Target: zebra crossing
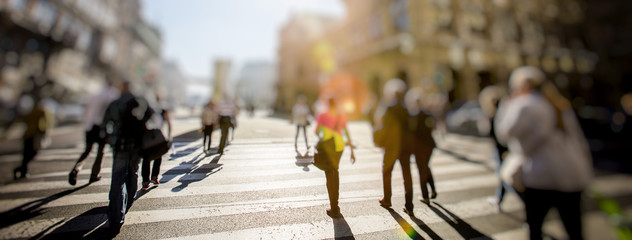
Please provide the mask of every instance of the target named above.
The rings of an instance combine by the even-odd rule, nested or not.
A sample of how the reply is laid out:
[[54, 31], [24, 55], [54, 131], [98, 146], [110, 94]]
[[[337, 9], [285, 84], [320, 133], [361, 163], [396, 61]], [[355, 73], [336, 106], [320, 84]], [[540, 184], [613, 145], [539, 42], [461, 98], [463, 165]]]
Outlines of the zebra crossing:
[[[504, 212], [499, 212], [488, 203], [487, 198], [492, 195], [498, 183], [488, 156], [492, 146], [489, 141], [448, 134], [432, 155], [431, 165], [439, 194], [438, 198], [430, 207], [416, 200], [414, 216], [409, 216], [400, 210], [404, 205], [401, 169], [397, 165], [393, 173], [393, 209], [383, 209], [376, 201], [382, 197], [381, 172], [381, 150], [373, 147], [367, 125], [357, 123], [349, 126], [354, 134], [357, 162], [353, 165], [348, 161], [349, 153], [345, 150], [340, 166], [340, 206], [344, 218], [331, 219], [325, 213], [328, 202], [324, 173], [312, 165], [304, 147], [297, 154], [292, 137], [260, 138], [236, 138], [221, 157], [203, 152], [201, 139], [192, 138], [175, 142], [176, 154], [163, 158], [159, 186], [137, 193], [137, 200], [127, 214], [125, 224], [117, 238], [124, 239], [314, 239], [337, 238], [377, 239], [409, 238], [418, 239], [459, 239], [482, 238], [518, 239], [527, 237], [523, 223], [523, 206], [515, 195], [509, 194], [503, 205]], [[111, 151], [105, 154], [101, 181], [88, 184], [90, 161], [85, 164], [75, 187], [67, 184], [68, 171], [83, 149], [81, 145], [70, 149], [52, 149], [41, 151], [36, 164], [51, 165], [50, 171], [32, 174], [29, 179], [0, 186], [0, 239], [47, 238], [103, 238], [107, 225], [106, 214], [111, 168]], [[412, 165], [415, 199], [421, 196], [416, 166]], [[611, 193], [631, 192], [624, 184], [618, 184]], [[552, 233], [560, 227], [554, 218], [550, 223]]]

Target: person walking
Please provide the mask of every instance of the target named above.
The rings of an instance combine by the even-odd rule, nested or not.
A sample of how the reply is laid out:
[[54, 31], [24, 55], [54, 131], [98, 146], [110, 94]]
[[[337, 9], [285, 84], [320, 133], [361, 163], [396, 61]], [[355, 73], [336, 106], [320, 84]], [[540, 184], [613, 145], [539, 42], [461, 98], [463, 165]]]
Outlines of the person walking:
[[224, 96], [226, 97], [217, 105], [218, 110], [217, 110], [219, 117], [219, 123], [221, 131], [220, 145], [218, 154], [223, 155], [226, 144], [227, 146], [228, 138], [229, 128], [233, 127], [233, 121], [236, 114], [237, 108], [234, 102], [228, 96]]
[[20, 97], [17, 107], [18, 121], [25, 122], [26, 128], [23, 134], [23, 156], [21, 165], [13, 170], [13, 174], [14, 180], [22, 179], [27, 177], [28, 168], [28, 164], [34, 159], [38, 152], [43, 147], [42, 143], [46, 137], [46, 133], [49, 128], [51, 128], [51, 119], [42, 107], [41, 102], [35, 94], [25, 94]]
[[[431, 156], [436, 145], [432, 135], [433, 125], [435, 119], [427, 111], [423, 106], [422, 101], [422, 90], [417, 88], [412, 88], [405, 94], [405, 103], [409, 116], [408, 122], [404, 137], [405, 139], [403, 146], [403, 155], [408, 156], [414, 153], [416, 164], [418, 169], [422, 196], [421, 201], [430, 205], [430, 199], [436, 199], [437, 193], [429, 163]], [[430, 186], [431, 194], [428, 193], [428, 185]]]
[[[325, 159], [325, 165], [320, 165], [320, 168], [324, 170], [326, 178], [326, 185], [331, 208], [326, 209], [326, 214], [333, 218], [337, 218], [341, 217], [339, 205], [339, 172], [338, 170], [340, 161], [345, 145], [342, 135], [343, 131], [347, 139], [351, 155], [350, 160], [352, 164], [356, 161], [349, 132], [346, 125], [346, 119], [343, 113], [339, 111], [335, 99], [332, 97], [328, 99], [328, 107], [327, 111], [317, 116], [317, 123], [316, 132], [319, 138], [319, 141], [316, 148], [318, 152], [317, 154], [321, 156]], [[317, 157], [315, 155], [315, 162]]]
[[297, 143], [300, 130], [302, 129], [305, 141], [305, 145], [307, 149], [309, 149], [308, 138], [307, 139], [306, 129], [309, 125], [310, 111], [309, 107], [307, 103], [307, 99], [305, 95], [302, 94], [297, 97], [297, 103], [293, 106], [292, 111], [293, 121], [296, 125], [295, 145], [295, 149], [298, 149]]
[[516, 68], [512, 73], [509, 80], [511, 92], [510, 96], [503, 100], [498, 110], [494, 124], [497, 137], [501, 142], [508, 144], [509, 155], [505, 161], [519, 161], [523, 164], [517, 170], [518, 175], [517, 180], [522, 183], [513, 182], [514, 186], [524, 186], [524, 200], [530, 239], [542, 239], [542, 229], [543, 220], [552, 207], [556, 207], [570, 239], [582, 239], [582, 230], [580, 205], [582, 193], [590, 181], [592, 174], [592, 161], [587, 142], [569, 102], [560, 94], [552, 83], [546, 81], [545, 75], [540, 69], [530, 66]]
[[[160, 168], [162, 161], [162, 156], [155, 159], [149, 159], [143, 158], [141, 167], [142, 185], [142, 190], [148, 190], [150, 183], [155, 186], [159, 186], [158, 176], [160, 172]], [[165, 108], [160, 106], [160, 97], [161, 96], [157, 95], [157, 99], [158, 105], [153, 110], [156, 112], [160, 112], [160, 116], [158, 126], [164, 126], [166, 123], [167, 129], [167, 139], [172, 139], [172, 126], [168, 112]], [[150, 164], [153, 162], [152, 166], [150, 172]]]
[[113, 151], [113, 161], [111, 183], [109, 194], [108, 217], [111, 235], [117, 235], [125, 220], [125, 215], [134, 202], [138, 184], [138, 170], [141, 157], [140, 152], [143, 134], [146, 129], [146, 123], [153, 113], [147, 102], [144, 98], [134, 96], [130, 91], [129, 81], [123, 84], [121, 96], [110, 104], [106, 110], [102, 123], [102, 131]]
[[203, 129], [202, 129], [204, 137], [203, 138], [203, 146], [204, 152], [211, 151], [211, 145], [212, 133], [214, 129], [218, 124], [218, 118], [214, 102], [210, 100], [204, 108], [202, 115], [202, 121]]
[[384, 99], [376, 111], [375, 115], [374, 140], [377, 146], [384, 148], [384, 153], [382, 171], [384, 197], [378, 201], [382, 207], [389, 208], [392, 206], [391, 201], [392, 192], [391, 187], [391, 177], [395, 162], [399, 159], [403, 175], [405, 192], [405, 204], [404, 211], [408, 214], [412, 215], [414, 206], [412, 202], [413, 191], [412, 188], [412, 179], [410, 169], [410, 154], [407, 155], [404, 151], [404, 144], [406, 141], [407, 122], [409, 117], [407, 110], [404, 106], [403, 98], [406, 91], [406, 86], [405, 82], [399, 79], [391, 79], [384, 85]]
[[101, 179], [100, 172], [102, 165], [102, 160], [106, 143], [104, 138], [100, 135], [101, 129], [100, 128], [106, 108], [111, 102], [118, 98], [120, 94], [118, 89], [113, 86], [111, 82], [108, 82], [108, 85], [101, 91], [89, 99], [84, 112], [84, 126], [86, 131], [85, 134], [85, 149], [76, 162], [69, 174], [68, 181], [70, 185], [76, 185], [78, 172], [82, 169], [86, 159], [92, 150], [93, 146], [96, 142], [98, 146], [96, 157], [92, 167], [91, 175], [89, 181], [90, 183], [98, 181]]
[[496, 135], [495, 124], [494, 126], [495, 117], [500, 101], [506, 94], [504, 89], [498, 86], [491, 85], [483, 89], [479, 95], [479, 103], [483, 112], [488, 118], [491, 126], [490, 135], [495, 144], [495, 148], [492, 152], [492, 158], [496, 164], [495, 173], [499, 176], [500, 183], [495, 192], [495, 196], [487, 198], [488, 202], [499, 211], [502, 211], [501, 205], [508, 190], [513, 190], [512, 187], [505, 183], [500, 176], [500, 173], [503, 162], [504, 156], [508, 149], [500, 143]]

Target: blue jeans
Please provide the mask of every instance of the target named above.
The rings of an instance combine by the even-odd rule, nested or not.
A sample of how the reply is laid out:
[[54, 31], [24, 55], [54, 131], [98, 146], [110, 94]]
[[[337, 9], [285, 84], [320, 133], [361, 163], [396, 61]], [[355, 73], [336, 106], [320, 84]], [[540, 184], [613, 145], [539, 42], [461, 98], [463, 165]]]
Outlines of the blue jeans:
[[121, 151], [114, 153], [114, 158], [112, 170], [111, 185], [109, 195], [109, 200], [108, 215], [110, 226], [119, 227], [124, 223], [124, 217], [126, 212], [132, 205], [134, 201], [138, 186], [138, 173], [140, 157], [138, 153], [134, 151]]

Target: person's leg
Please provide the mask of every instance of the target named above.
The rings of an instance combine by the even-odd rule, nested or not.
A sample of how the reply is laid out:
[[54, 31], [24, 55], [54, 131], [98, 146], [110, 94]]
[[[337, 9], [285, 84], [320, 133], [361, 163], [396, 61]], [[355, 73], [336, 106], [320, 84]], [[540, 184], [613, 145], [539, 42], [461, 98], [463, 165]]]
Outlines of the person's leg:
[[100, 178], [100, 171], [102, 167], [102, 161], [104, 154], [105, 145], [106, 145], [105, 141], [100, 141], [98, 144], [97, 155], [93, 164], [90, 181], [99, 180]]
[[326, 171], [325, 170], [326, 180], [326, 185], [327, 187], [330, 204], [332, 210], [338, 210], [339, 208], [338, 204], [339, 196], [339, 173], [337, 169], [331, 169]]
[[81, 154], [73, 168], [74, 171], [78, 173], [82, 168], [84, 163], [84, 160], [88, 157], [93, 145], [95, 141], [92, 137], [92, 135], [91, 131], [86, 131], [85, 134], [85, 145], [84, 152]]
[[221, 117], [220, 120], [221, 136], [219, 149], [219, 153], [222, 155], [226, 144], [228, 135], [229, 121], [226, 121], [227, 118], [225, 117]]
[[295, 149], [299, 148], [297, 146], [297, 140], [299, 135], [300, 125], [297, 124], [296, 127], [295, 139], [295, 143], [294, 146], [295, 144]]
[[383, 176], [383, 187], [384, 197], [381, 201], [382, 206], [390, 206], [392, 193], [391, 188], [391, 178], [392, 172], [397, 156], [397, 155], [392, 152], [387, 150], [385, 153], [383, 160], [382, 174]]
[[134, 202], [138, 188], [138, 172], [140, 156], [136, 153], [130, 153], [130, 156], [127, 167], [127, 171], [126, 184], [125, 182], [127, 197], [126, 212], [130, 209]]
[[405, 209], [411, 212], [414, 206], [412, 200], [413, 195], [412, 180], [410, 166], [410, 155], [409, 153], [405, 153], [399, 156], [399, 158], [403, 176], [403, 180], [405, 191]]
[[[429, 203], [429, 197], [428, 190], [427, 186], [430, 180], [430, 171], [428, 167], [428, 163], [430, 155], [428, 152], [419, 150], [415, 152], [415, 159], [418, 170], [420, 182], [420, 186], [422, 194], [422, 199], [427, 203]], [[432, 187], [435, 184], [431, 184]], [[433, 191], [434, 193], [434, 188]]]
[[208, 148], [210, 151], [211, 147], [212, 139], [212, 134], [215, 129], [216, 125], [211, 125], [210, 128], [209, 133], [209, 137]]
[[127, 161], [129, 161], [129, 153], [125, 152], [116, 152], [115, 150], [113, 159], [111, 183], [109, 194], [108, 217], [110, 226], [111, 227], [119, 227], [123, 224], [127, 203], [126, 183], [127, 169]]
[[305, 141], [306, 147], [308, 149], [309, 149], [308, 138], [306, 132], [306, 126], [302, 126], [303, 133]]
[[149, 180], [150, 172], [150, 164], [151, 160], [149, 159], [144, 159], [143, 157], [142, 162], [142, 166], [141, 171], [142, 181], [143, 187], [148, 186], [150, 179]]
[[579, 239], [583, 239], [582, 233], [581, 214], [581, 192], [572, 192], [568, 193], [559, 193], [556, 199], [556, 207], [558, 210], [561, 219], [568, 234], [570, 240], [574, 240]]
[[550, 191], [532, 189], [528, 188], [525, 191], [525, 201], [526, 221], [529, 227], [529, 234], [531, 240], [535, 240], [542, 239], [542, 225], [545, 217], [551, 207], [551, 200]]
[[160, 168], [162, 160], [162, 157], [157, 157], [153, 162], [153, 164], [151, 174], [151, 179], [152, 183], [157, 184], [158, 184], [158, 181], [157, 181], [159, 173], [160, 173]]
[[16, 179], [21, 178], [25, 178], [28, 171], [28, 166], [29, 162], [33, 160], [37, 152], [35, 149], [34, 142], [34, 138], [32, 137], [24, 139], [23, 144], [23, 157], [21, 166], [15, 169], [14, 172], [14, 178]]
[[204, 151], [205, 151], [209, 148], [205, 147], [207, 146], [207, 136], [208, 138], [207, 128], [205, 127], [203, 131], [204, 135], [203, 136], [203, 142], [202, 146]]

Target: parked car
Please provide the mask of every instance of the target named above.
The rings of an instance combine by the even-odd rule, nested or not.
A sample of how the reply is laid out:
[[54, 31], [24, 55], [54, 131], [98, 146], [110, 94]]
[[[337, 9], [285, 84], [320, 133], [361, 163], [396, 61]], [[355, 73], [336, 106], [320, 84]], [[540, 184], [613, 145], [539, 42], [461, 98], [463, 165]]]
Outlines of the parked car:
[[472, 100], [468, 101], [458, 108], [448, 112], [446, 115], [446, 123], [448, 131], [455, 133], [474, 136], [488, 136], [491, 128], [491, 125], [488, 119], [483, 112], [478, 102], [479, 101]]

